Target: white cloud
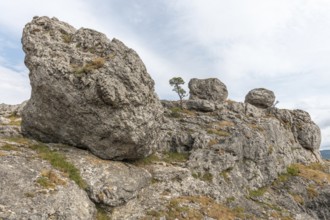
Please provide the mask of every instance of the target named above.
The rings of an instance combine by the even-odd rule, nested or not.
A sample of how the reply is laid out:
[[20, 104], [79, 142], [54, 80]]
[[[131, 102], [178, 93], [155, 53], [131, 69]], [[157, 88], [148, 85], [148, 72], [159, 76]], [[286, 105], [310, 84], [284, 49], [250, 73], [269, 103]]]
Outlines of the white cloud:
[[0, 92], [1, 90], [0, 97], [0, 103], [13, 104], [17, 104], [22, 102], [30, 98], [30, 87], [26, 72], [17, 72], [4, 67], [0, 66]]

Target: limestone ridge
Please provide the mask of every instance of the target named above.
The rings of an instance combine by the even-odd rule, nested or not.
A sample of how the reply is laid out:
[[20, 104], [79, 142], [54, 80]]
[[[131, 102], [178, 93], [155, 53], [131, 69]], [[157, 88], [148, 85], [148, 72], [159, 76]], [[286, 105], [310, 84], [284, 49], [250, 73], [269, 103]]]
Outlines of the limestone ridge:
[[[4, 189], [0, 196], [0, 219], [95, 219], [100, 213], [114, 220], [131, 219], [268, 219], [330, 219], [330, 163], [321, 160], [319, 150], [321, 138], [320, 130], [306, 111], [279, 109], [274, 106], [275, 95], [272, 91], [261, 88], [252, 90], [247, 94], [245, 103], [228, 100], [227, 86], [218, 79], [193, 79], [189, 82], [190, 100], [184, 100], [182, 109], [178, 101], [159, 101], [154, 91], [154, 83], [137, 54], [118, 40], [109, 40], [101, 33], [85, 28], [77, 30], [56, 18], [36, 17], [24, 28], [22, 42], [26, 55], [25, 62], [29, 69], [32, 88], [31, 99], [25, 104], [16, 106], [0, 105], [0, 177], [0, 188]], [[22, 134], [28, 138], [21, 137], [20, 116], [22, 116]], [[92, 153], [76, 147], [90, 149]], [[33, 139], [48, 143], [39, 143]], [[114, 161], [102, 159], [123, 160]]]
[[36, 17], [24, 27], [22, 41], [23, 49], [26, 54], [25, 63], [29, 70], [29, 74], [32, 90], [31, 98], [25, 107], [22, 116], [22, 132], [27, 136], [33, 137], [45, 142], [54, 142], [65, 143], [82, 148], [88, 148], [96, 155], [105, 159], [134, 159], [144, 157], [151, 153], [159, 134], [159, 119], [163, 112], [162, 107], [154, 90], [154, 83], [141, 60], [135, 51], [126, 47], [122, 42], [116, 39], [108, 40], [105, 35], [94, 30], [83, 28], [77, 30], [68, 24], [60, 21], [56, 18]]

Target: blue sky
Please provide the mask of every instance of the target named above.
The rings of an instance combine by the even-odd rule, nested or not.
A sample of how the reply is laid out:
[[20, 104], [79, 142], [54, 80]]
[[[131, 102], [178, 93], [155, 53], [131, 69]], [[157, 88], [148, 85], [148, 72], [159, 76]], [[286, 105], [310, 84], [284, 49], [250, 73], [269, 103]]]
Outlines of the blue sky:
[[156, 83], [156, 91], [161, 99], [178, 99], [167, 83], [172, 76], [182, 76], [187, 83], [192, 78], [217, 77], [227, 85], [229, 92], [229, 98], [238, 101], [243, 101], [248, 91], [254, 88], [263, 87], [273, 90], [280, 102], [278, 107], [292, 109], [298, 108], [308, 111], [322, 129], [322, 146], [330, 149], [330, 19], [330, 1], [326, 0], [183, 0], [69, 0], [28, 0], [0, 1], [0, 102], [12, 104], [19, 103], [29, 98], [30, 94], [28, 71], [24, 65], [24, 54], [21, 48], [20, 40], [23, 27], [36, 15], [54, 17], [67, 22], [77, 28], [83, 27], [90, 28], [103, 32], [110, 38], [118, 38], [139, 54]]

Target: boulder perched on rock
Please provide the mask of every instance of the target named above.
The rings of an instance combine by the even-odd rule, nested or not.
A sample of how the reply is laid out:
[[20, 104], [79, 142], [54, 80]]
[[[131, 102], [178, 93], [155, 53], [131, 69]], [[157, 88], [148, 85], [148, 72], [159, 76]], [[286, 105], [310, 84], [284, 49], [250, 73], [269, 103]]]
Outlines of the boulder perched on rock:
[[159, 129], [158, 119], [163, 113], [162, 107], [154, 91], [154, 83], [147, 71], [145, 66], [135, 51], [127, 47], [120, 41], [115, 39], [111, 41], [103, 34], [93, 30], [82, 28], [77, 30], [68, 24], [60, 21], [56, 18], [36, 17], [24, 27], [22, 40], [23, 48], [26, 54], [25, 63], [30, 71], [30, 78], [32, 89], [31, 98], [24, 109], [22, 115], [22, 131], [26, 136], [30, 136], [45, 142], [59, 142], [90, 149], [96, 155], [105, 159], [134, 159], [143, 157], [150, 154], [158, 137]]
[[270, 107], [274, 104], [275, 98], [274, 92], [264, 88], [257, 88], [248, 92], [248, 93], [245, 97], [245, 103], [248, 103], [260, 108], [266, 108]]
[[194, 100], [202, 99], [203, 100], [208, 100], [218, 102], [222, 102], [226, 100], [228, 96], [228, 92], [225, 84], [220, 81], [220, 80], [216, 78], [200, 79], [192, 78], [194, 79], [191, 79], [188, 85], [190, 90], [190, 95], [189, 99]]

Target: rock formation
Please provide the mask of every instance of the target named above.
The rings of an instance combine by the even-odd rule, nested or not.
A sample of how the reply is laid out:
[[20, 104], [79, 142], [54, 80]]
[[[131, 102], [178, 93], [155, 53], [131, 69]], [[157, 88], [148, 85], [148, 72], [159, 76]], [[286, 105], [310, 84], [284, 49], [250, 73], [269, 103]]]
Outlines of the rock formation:
[[192, 78], [189, 82], [188, 86], [190, 90], [190, 95], [189, 99], [192, 100], [199, 100], [197, 99], [205, 100], [209, 100], [215, 102], [222, 102], [226, 100], [228, 96], [228, 93], [226, 85], [222, 83], [219, 79], [215, 78], [201, 79]]
[[[0, 219], [12, 220], [21, 219], [110, 219], [114, 220], [159, 219], [226, 219], [230, 220], [257, 219], [270, 219], [321, 220], [330, 219], [330, 162], [321, 160], [319, 151], [321, 135], [318, 127], [311, 119], [308, 113], [301, 110], [279, 109], [272, 105], [270, 93], [262, 91], [255, 104], [207, 97], [217, 97], [220, 90], [212, 91], [209, 85], [205, 94], [183, 102], [183, 108], [179, 108], [180, 103], [173, 101], [162, 101], [162, 108], [153, 92], [153, 85], [137, 55], [118, 41], [106, 42], [102, 34], [84, 29], [76, 31], [66, 24], [53, 19], [43, 17], [34, 19], [25, 29], [24, 48], [27, 52], [27, 63], [31, 71], [32, 97], [23, 111], [23, 132], [40, 140], [63, 142], [84, 147], [91, 143], [91, 151], [98, 155], [116, 155], [114, 159], [130, 158], [145, 155], [151, 145], [132, 145], [138, 142], [157, 145], [157, 151], [147, 157], [135, 160], [114, 161], [104, 160], [83, 149], [60, 143], [42, 143], [30, 137], [24, 139], [19, 131], [20, 117], [15, 106], [0, 106]], [[106, 60], [103, 66], [96, 68], [96, 63], [88, 64], [96, 54], [102, 58], [108, 50], [117, 51], [111, 60]], [[85, 61], [84, 67], [76, 76], [68, 66], [67, 61], [71, 59], [74, 69], [80, 59]], [[219, 80], [201, 80], [199, 91], [204, 85], [218, 84]], [[13, 133], [1, 133], [1, 127], [18, 129]], [[109, 149], [107, 143], [114, 141], [115, 150]], [[92, 140], [99, 141], [100, 149], [93, 145]], [[139, 102], [147, 97], [151, 98], [144, 103]], [[127, 157], [128, 152], [135, 156]], [[92, 53], [88, 50], [94, 45]], [[149, 117], [151, 121], [143, 121]], [[91, 129], [88, 134], [86, 127]], [[134, 85], [131, 91], [129, 85]]]
[[105, 35], [94, 30], [82, 28], [77, 30], [68, 24], [60, 21], [55, 18], [41, 17], [36, 17], [24, 27], [22, 40], [23, 48], [26, 54], [25, 63], [30, 71], [30, 78], [32, 89], [32, 95], [23, 111], [22, 118], [22, 130], [25, 135], [46, 142], [54, 142], [65, 143], [82, 148], [88, 148], [96, 155], [105, 159], [134, 159], [144, 157], [151, 153], [159, 134], [159, 118], [162, 114], [162, 107], [154, 91], [154, 82], [149, 75], [143, 63], [135, 51], [126, 47], [123, 43], [115, 39], [109, 41]]
[[245, 103], [248, 103], [260, 108], [267, 108], [271, 107], [274, 103], [275, 99], [275, 96], [273, 92], [269, 90], [262, 88], [259, 88], [249, 91], [245, 98]]

